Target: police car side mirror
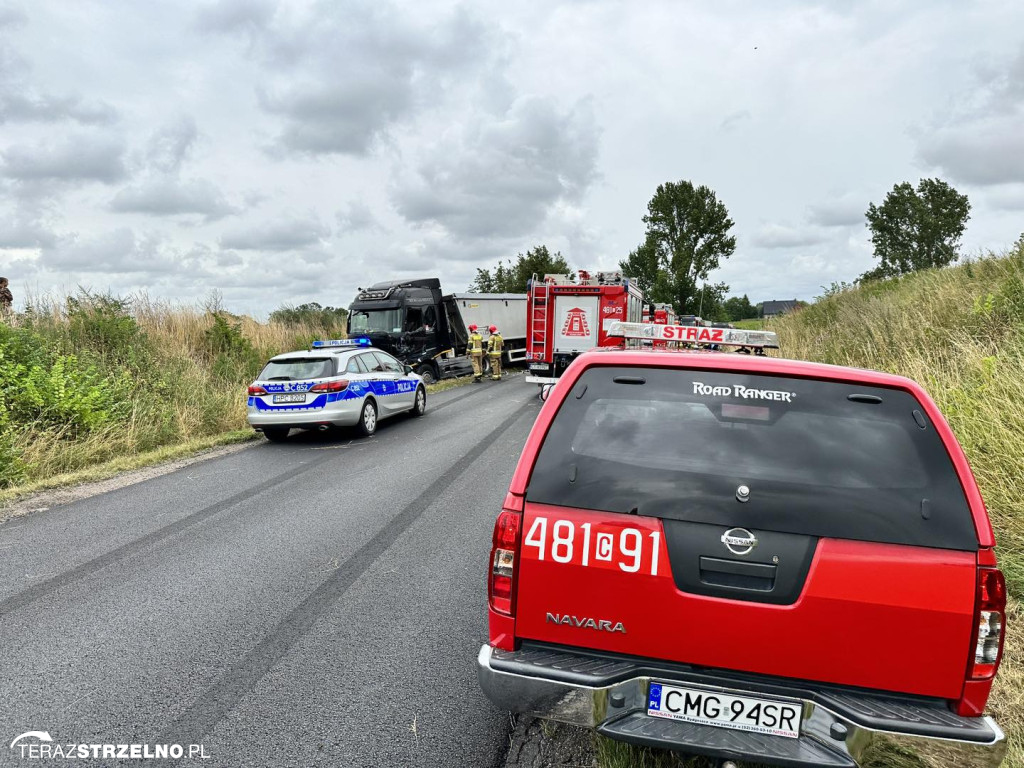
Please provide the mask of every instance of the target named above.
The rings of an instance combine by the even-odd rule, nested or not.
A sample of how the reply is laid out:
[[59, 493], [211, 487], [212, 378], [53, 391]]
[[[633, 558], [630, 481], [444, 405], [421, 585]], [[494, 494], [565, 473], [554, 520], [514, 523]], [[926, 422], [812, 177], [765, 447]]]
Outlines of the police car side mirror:
[[413, 367], [407, 364], [405, 365], [404, 366], [404, 373], [409, 374], [413, 373], [414, 369]]

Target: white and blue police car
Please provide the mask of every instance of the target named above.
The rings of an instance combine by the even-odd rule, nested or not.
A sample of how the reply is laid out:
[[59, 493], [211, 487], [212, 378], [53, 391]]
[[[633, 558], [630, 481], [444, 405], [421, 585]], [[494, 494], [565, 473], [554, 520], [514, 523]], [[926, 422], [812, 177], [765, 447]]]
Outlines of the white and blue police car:
[[379, 421], [401, 413], [422, 416], [426, 408], [426, 389], [421, 377], [390, 355], [373, 347], [367, 337], [343, 340], [314, 341], [309, 349], [278, 355], [272, 358], [248, 389], [247, 416], [249, 424], [272, 441], [285, 441], [291, 429], [322, 429], [355, 426], [362, 435], [373, 435]]

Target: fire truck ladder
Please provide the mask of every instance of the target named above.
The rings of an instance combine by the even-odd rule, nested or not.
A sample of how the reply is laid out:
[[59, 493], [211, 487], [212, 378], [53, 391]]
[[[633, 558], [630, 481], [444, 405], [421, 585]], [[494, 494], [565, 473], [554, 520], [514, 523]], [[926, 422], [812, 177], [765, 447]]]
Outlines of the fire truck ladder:
[[530, 344], [534, 360], [547, 360], [546, 352], [549, 287], [545, 281], [538, 282], [537, 275], [533, 274], [531, 282], [531, 289], [529, 293]]

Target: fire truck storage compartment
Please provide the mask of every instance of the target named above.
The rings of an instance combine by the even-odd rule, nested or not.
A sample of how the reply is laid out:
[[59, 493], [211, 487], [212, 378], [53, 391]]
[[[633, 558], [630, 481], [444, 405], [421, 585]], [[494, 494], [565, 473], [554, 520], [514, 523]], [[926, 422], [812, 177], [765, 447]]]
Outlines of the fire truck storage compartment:
[[600, 318], [599, 313], [599, 297], [595, 295], [555, 295], [554, 314], [555, 321], [553, 350], [557, 353], [577, 353], [597, 347]]

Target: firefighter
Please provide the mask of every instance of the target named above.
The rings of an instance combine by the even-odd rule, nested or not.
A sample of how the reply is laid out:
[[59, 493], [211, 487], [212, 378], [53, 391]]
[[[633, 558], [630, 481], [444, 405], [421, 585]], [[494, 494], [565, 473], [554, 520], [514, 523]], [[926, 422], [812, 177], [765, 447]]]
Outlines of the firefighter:
[[471, 358], [473, 368], [474, 382], [477, 383], [481, 382], [483, 365], [483, 337], [478, 331], [478, 327], [475, 323], [468, 326], [469, 334], [468, 350]]
[[496, 381], [501, 380], [501, 363], [503, 340], [496, 326], [492, 325], [489, 328], [490, 335], [488, 341], [488, 354], [490, 361], [492, 380]]
[[9, 322], [13, 315], [13, 296], [9, 288], [9, 280], [5, 277], [0, 277], [0, 320]]

